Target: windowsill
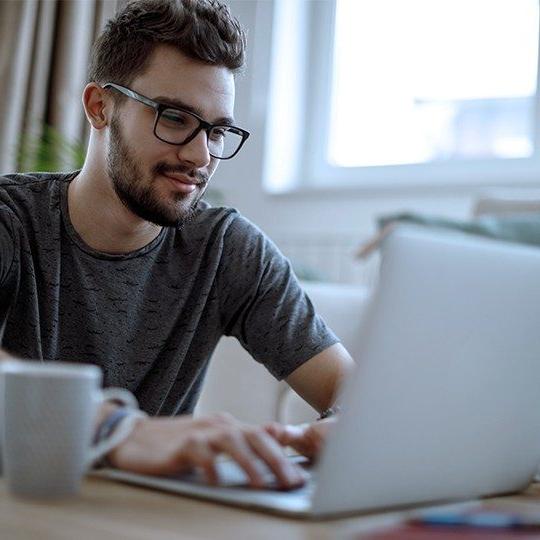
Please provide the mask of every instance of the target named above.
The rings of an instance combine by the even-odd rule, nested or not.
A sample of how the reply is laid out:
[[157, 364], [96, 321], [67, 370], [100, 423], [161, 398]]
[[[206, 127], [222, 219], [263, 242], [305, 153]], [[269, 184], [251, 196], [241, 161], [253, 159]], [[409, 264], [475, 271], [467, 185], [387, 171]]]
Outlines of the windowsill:
[[267, 185], [264, 190], [265, 195], [271, 198], [340, 198], [344, 197], [361, 198], [379, 198], [400, 196], [411, 197], [434, 197], [475, 196], [488, 190], [502, 188], [507, 189], [540, 188], [540, 178], [519, 180], [491, 181], [482, 181], [463, 183], [458, 182], [436, 183], [423, 184], [389, 183], [380, 184], [370, 183], [358, 185], [337, 184], [330, 178], [325, 186], [322, 181], [317, 184], [298, 184], [271, 190]]
[[494, 188], [540, 188], [540, 155], [535, 155], [529, 158], [523, 158], [500, 160], [475, 160], [428, 163], [358, 168], [332, 167], [320, 159], [303, 167], [301, 172], [297, 169], [292, 173], [280, 175], [278, 169], [269, 167], [266, 172], [264, 186], [266, 193], [277, 196], [328, 196], [333, 194], [365, 197], [406, 196], [438, 196], [461, 195], [468, 196]]

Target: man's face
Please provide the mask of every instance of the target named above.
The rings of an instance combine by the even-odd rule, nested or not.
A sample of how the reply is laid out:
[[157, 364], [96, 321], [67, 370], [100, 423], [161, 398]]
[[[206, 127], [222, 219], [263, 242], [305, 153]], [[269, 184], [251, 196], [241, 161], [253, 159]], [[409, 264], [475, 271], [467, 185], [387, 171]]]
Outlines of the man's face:
[[[208, 181], [216, 169], [219, 160], [211, 157], [208, 151], [206, 134], [203, 129], [188, 145], [174, 146], [157, 139], [153, 133], [155, 110], [141, 103], [127, 98], [115, 108], [110, 124], [107, 154], [107, 171], [117, 195], [128, 209], [143, 219], [162, 226], [179, 226], [189, 220], [195, 207], [206, 189]], [[156, 101], [190, 109], [206, 120], [213, 123], [220, 119], [232, 117], [234, 104], [234, 77], [226, 67], [209, 66], [190, 59], [170, 47], [158, 46], [155, 50], [148, 69], [128, 85], [131, 89]]]

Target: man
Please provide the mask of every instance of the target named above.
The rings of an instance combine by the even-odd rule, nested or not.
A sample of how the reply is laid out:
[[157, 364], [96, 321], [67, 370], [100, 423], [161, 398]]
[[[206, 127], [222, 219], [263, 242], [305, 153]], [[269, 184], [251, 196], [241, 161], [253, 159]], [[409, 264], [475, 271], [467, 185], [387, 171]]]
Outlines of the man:
[[[263, 481], [254, 462], [264, 460], [285, 488], [302, 483], [301, 472], [286, 460], [280, 446], [290, 444], [307, 454], [315, 453], [327, 427], [247, 426], [226, 415], [194, 419], [192, 413], [212, 351], [222, 334], [233, 335], [278, 378], [284, 378], [304, 399], [322, 413], [333, 404], [338, 387], [353, 361], [331, 331], [324, 324], [299, 286], [286, 260], [258, 229], [232, 209], [209, 207], [201, 198], [220, 160], [234, 157], [249, 135], [233, 121], [234, 75], [244, 64], [245, 35], [226, 7], [213, 0], [145, 0], [128, 4], [109, 24], [95, 45], [82, 103], [91, 128], [87, 159], [81, 171], [68, 174], [7, 175], [0, 182], [0, 322], [5, 326], [2, 345], [21, 357], [98, 363], [104, 371], [105, 384], [126, 387], [136, 395], [143, 410], [158, 418], [140, 419], [130, 436], [107, 456], [116, 467], [143, 473], [166, 474], [194, 466], [202, 468], [211, 482], [216, 482], [215, 457], [227, 452], [246, 472], [253, 486], [260, 486]], [[101, 410], [100, 421], [106, 422], [116, 407], [110, 403]]]

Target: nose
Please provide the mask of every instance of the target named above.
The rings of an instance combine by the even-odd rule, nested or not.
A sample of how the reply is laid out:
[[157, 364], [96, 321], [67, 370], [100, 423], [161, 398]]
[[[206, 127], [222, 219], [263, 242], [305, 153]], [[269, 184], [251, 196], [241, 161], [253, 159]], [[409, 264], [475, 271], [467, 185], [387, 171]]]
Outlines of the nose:
[[180, 160], [184, 162], [188, 162], [196, 168], [202, 168], [209, 165], [211, 158], [209, 152], [206, 132], [202, 129], [193, 140], [186, 144], [177, 147], [177, 154]]

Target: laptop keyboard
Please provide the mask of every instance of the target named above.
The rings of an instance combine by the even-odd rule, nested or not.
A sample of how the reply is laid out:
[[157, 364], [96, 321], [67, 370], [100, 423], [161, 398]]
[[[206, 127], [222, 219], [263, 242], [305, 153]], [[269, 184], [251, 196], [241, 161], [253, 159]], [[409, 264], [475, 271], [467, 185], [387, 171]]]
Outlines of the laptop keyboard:
[[[248, 478], [246, 474], [237, 463], [229, 459], [217, 460], [216, 467], [219, 478], [219, 486], [230, 488], [245, 488], [254, 489], [249, 486]], [[308, 460], [300, 456], [292, 456], [290, 459], [302, 468], [307, 477], [306, 483], [302, 486], [289, 491], [300, 492], [308, 490], [313, 481], [312, 463]], [[261, 460], [257, 465], [265, 482], [265, 486], [260, 489], [267, 490], [284, 490], [277, 483], [274, 475]], [[194, 470], [193, 471], [168, 477], [177, 480], [202, 485], [208, 485], [206, 477], [202, 471]]]

